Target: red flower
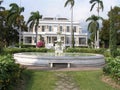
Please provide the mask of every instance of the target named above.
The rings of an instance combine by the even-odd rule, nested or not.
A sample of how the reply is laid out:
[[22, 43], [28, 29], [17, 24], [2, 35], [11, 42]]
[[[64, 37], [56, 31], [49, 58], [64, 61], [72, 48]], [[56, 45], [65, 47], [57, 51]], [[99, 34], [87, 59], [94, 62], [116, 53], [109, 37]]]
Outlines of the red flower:
[[44, 47], [44, 42], [43, 41], [39, 41], [37, 44], [37, 47]]

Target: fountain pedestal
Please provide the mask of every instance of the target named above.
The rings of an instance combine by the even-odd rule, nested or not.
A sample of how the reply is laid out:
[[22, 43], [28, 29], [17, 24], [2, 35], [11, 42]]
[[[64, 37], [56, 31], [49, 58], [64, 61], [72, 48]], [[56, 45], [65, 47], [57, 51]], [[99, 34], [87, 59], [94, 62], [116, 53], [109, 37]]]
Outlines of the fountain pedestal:
[[59, 32], [57, 34], [57, 40], [55, 46], [55, 56], [61, 56], [63, 54], [63, 50], [64, 48], [62, 44], [63, 44], [63, 41], [61, 40], [61, 36]]

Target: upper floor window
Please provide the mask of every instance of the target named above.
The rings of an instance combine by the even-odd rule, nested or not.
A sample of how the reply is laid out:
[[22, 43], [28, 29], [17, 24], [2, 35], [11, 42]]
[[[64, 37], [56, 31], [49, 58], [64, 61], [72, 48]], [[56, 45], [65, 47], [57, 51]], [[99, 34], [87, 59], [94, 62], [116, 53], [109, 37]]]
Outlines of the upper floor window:
[[42, 32], [46, 31], [45, 30], [45, 26], [42, 26]]
[[62, 26], [60, 26], [60, 32], [62, 32]]
[[68, 37], [66, 37], [66, 44], [70, 44], [70, 38]]
[[52, 26], [48, 26], [50, 27], [48, 28], [50, 33], [52, 30]]
[[67, 32], [70, 32], [70, 28], [71, 27], [67, 26]]

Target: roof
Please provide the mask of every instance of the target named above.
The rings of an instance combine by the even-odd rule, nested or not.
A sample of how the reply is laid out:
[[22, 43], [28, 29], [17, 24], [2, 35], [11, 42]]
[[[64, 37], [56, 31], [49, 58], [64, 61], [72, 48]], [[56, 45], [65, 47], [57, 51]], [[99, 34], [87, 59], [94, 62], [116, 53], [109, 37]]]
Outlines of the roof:
[[54, 18], [50, 17], [46, 17], [42, 19], [45, 20], [69, 20], [66, 18]]

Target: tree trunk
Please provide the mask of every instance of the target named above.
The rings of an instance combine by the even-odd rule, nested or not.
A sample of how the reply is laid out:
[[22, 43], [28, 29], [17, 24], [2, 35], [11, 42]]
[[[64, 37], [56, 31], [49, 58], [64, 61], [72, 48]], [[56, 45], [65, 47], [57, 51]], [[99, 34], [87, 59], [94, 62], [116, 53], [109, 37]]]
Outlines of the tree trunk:
[[37, 30], [37, 26], [35, 26], [35, 30], [36, 36], [36, 49], [37, 47], [37, 38], [38, 34]]
[[19, 48], [21, 48], [21, 27], [19, 27]]
[[71, 9], [71, 43], [70, 47], [73, 48], [74, 48], [74, 37], [73, 24], [73, 6]]
[[99, 48], [99, 30], [98, 28], [97, 35], [97, 48]]
[[110, 51], [112, 57], [116, 57], [117, 45], [117, 41], [116, 40], [117, 38], [116, 37], [117, 33], [115, 29], [115, 25], [113, 24], [115, 24], [114, 19], [114, 14], [112, 10], [112, 9], [111, 7], [110, 18], [110, 39], [109, 43]]
[[96, 36], [96, 32], [95, 35], [95, 37], [94, 44], [95, 42], [94, 46], [96, 50], [97, 44], [96, 40], [97, 42]]

